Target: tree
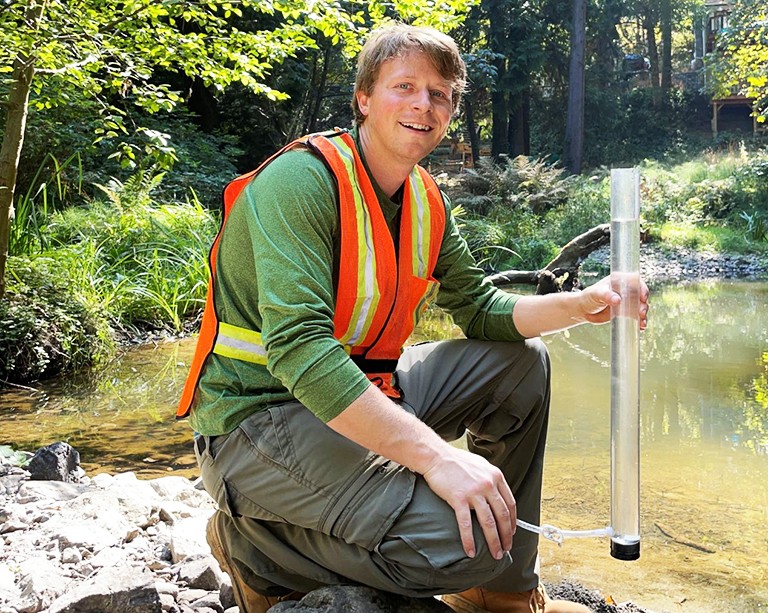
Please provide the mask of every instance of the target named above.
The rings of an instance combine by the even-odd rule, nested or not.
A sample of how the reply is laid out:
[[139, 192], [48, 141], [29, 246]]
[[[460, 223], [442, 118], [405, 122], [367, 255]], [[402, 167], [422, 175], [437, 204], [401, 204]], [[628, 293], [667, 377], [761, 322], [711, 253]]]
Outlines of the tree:
[[671, 88], [672, 79], [672, 0], [661, 0], [660, 11], [660, 17], [662, 41], [661, 80], [660, 84], [662, 91], [668, 94]]
[[[7, 3], [0, 13], [0, 70], [11, 73], [7, 97], [7, 112], [0, 156], [0, 298], [4, 295], [9, 230], [12, 218], [17, 171], [31, 95], [36, 109], [41, 110], [67, 101], [48, 97], [46, 84], [56, 81], [89, 93], [101, 101], [104, 119], [100, 138], [109, 138], [129, 131], [126, 122], [128, 103], [137, 104], [151, 112], [170, 109], [181, 101], [180, 95], [154, 77], [158, 69], [175, 71], [199, 78], [206, 84], [221, 88], [237, 81], [264, 95], [277, 97], [281, 94], [263, 86], [263, 78], [274, 63], [310, 43], [309, 28], [298, 21], [302, 7], [283, 5], [285, 20], [280, 32], [250, 32], [238, 30], [230, 25], [230, 18], [249, 10], [274, 10], [251, 0], [243, 0], [237, 4], [222, 0], [191, 2], [144, 0], [83, 0], [72, 2], [61, 0], [30, 0]], [[351, 34], [352, 18], [328, 8], [316, 27]], [[130, 164], [137, 154], [130, 147], [121, 152]], [[288, 7], [299, 15], [288, 13]]]
[[487, 44], [494, 57], [493, 69], [497, 76], [491, 95], [492, 121], [492, 136], [491, 153], [494, 158], [504, 155], [530, 154], [529, 131], [529, 97], [536, 73], [544, 63], [545, 55], [544, 39], [550, 26], [542, 16], [541, 9], [542, 2], [536, 3], [513, 0], [481, 0], [483, 15], [487, 23]]
[[707, 64], [712, 76], [711, 86], [716, 96], [727, 96], [734, 89], [743, 95], [754, 99], [754, 112], [759, 123], [764, 124], [768, 118], [768, 7], [760, 0], [736, 0], [729, 18], [729, 27], [721, 32], [718, 37], [716, 52], [711, 58], [707, 58]]
[[584, 138], [584, 111], [585, 77], [586, 31], [586, 0], [573, 0], [573, 14], [571, 36], [568, 101], [565, 144], [564, 150], [566, 166], [573, 175], [581, 172], [583, 158]]
[[[366, 22], [376, 23], [391, 14], [445, 29], [456, 27], [470, 0], [450, 0], [446, 3], [399, 0], [394, 3], [350, 1], [345, 7], [335, 0], [282, 0], [274, 3], [257, 0], [6, 0], [0, 4], [0, 72], [8, 73], [6, 105], [7, 111], [0, 155], [0, 299], [4, 294], [10, 224], [13, 217], [17, 171], [30, 104], [38, 112], [67, 102], [67, 92], [78, 91], [99, 100], [103, 117], [97, 138], [107, 140], [142, 128], [133, 124], [130, 112], [136, 105], [151, 113], [174, 108], [183, 102], [182, 96], [169, 85], [167, 75], [182, 74], [202, 86], [219, 92], [236, 83], [272, 100], [285, 96], [265, 84], [265, 78], [277, 64], [300, 50], [317, 46], [314, 37], [319, 33], [333, 45], [341, 44], [350, 55], [358, 50]], [[275, 15], [277, 25], [268, 29], [238, 27], [238, 23], [253, 25], [255, 15]], [[136, 163], [137, 150], [127, 144], [117, 152], [128, 165]]]
[[579, 276], [581, 264], [593, 251], [610, 243], [610, 224], [602, 224], [592, 228], [572, 239], [559, 251], [558, 255], [543, 268], [539, 270], [528, 271], [508, 270], [489, 275], [488, 279], [493, 285], [501, 287], [518, 284], [535, 285], [537, 294], [541, 295], [550, 293], [575, 290], [581, 287]]

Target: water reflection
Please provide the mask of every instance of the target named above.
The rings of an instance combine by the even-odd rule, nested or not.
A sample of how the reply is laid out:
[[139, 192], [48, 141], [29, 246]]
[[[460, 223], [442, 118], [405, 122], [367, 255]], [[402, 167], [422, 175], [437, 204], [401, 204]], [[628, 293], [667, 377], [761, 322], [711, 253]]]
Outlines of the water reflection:
[[[711, 612], [768, 612], [768, 565], [766, 561], [768, 511], [768, 284], [728, 282], [668, 287], [654, 292], [650, 328], [642, 335], [641, 426], [642, 447], [641, 486], [642, 554], [638, 563], [618, 562], [608, 555], [608, 540], [568, 540], [561, 549], [548, 542], [541, 546], [544, 579], [572, 578], [620, 601], [632, 599], [656, 611]], [[190, 360], [194, 340], [134, 349], [95, 376], [80, 375], [37, 386], [38, 391], [12, 390], [0, 391], [0, 413], [4, 426], [0, 442], [30, 450], [57, 440], [67, 440], [80, 451], [87, 472], [133, 470], [146, 477], [169, 473], [196, 475], [188, 425], [174, 420], [175, 405]], [[605, 526], [609, 520], [609, 358], [610, 328], [585, 326], [546, 339], [554, 367], [552, 415], [545, 478], [543, 520], [563, 528], [586, 529]], [[456, 335], [456, 330], [445, 320], [433, 318], [421, 327], [426, 337]]]
[[35, 384], [35, 389], [12, 388], [0, 391], [0, 413], [4, 426], [0, 441], [20, 449], [31, 450], [58, 440], [67, 441], [80, 452], [82, 465], [89, 474], [132, 470], [141, 476], [154, 477], [173, 471], [190, 477], [197, 474], [189, 426], [174, 419], [175, 406], [186, 375], [194, 346], [194, 338], [181, 341], [136, 347], [119, 356], [97, 373], [86, 372], [72, 375], [53, 381]]
[[[542, 546], [542, 561], [550, 577], [574, 578], [614, 596], [618, 602], [631, 598], [659, 611], [752, 612], [768, 610], [768, 566], [764, 560], [768, 542], [765, 526], [768, 519], [768, 396], [766, 392], [768, 337], [768, 288], [765, 284], [715, 283], [666, 288], [653, 294], [651, 324], [641, 340], [641, 513], [642, 555], [636, 564], [611, 560], [607, 542], [570, 541], [562, 548]], [[544, 520], [557, 525], [586, 529], [605, 525], [609, 516], [609, 354], [610, 330], [606, 327], [581, 327], [548, 340], [555, 373], [550, 441], [545, 476]]]

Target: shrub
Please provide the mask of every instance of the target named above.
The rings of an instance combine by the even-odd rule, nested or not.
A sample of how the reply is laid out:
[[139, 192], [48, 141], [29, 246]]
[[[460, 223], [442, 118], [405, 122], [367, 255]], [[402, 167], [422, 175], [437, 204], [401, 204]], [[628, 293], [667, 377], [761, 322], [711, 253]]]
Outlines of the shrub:
[[48, 258], [9, 258], [9, 286], [4, 299], [0, 300], [0, 371], [0, 379], [13, 382], [28, 382], [95, 363], [112, 351], [108, 324], [104, 315], [86, 306], [73, 295], [68, 280], [61, 275], [55, 260]]
[[49, 227], [53, 241], [60, 245], [57, 255], [63, 270], [71, 272], [73, 290], [79, 293], [85, 303], [106, 311], [121, 325], [164, 327], [168, 325], [176, 331], [183, 329], [184, 318], [195, 314], [204, 302], [208, 276], [207, 253], [218, 226], [215, 216], [196, 201], [177, 204], [154, 205], [146, 192], [156, 181], [134, 177], [124, 184], [113, 182], [105, 191], [112, 201], [111, 206], [104, 203], [95, 203], [91, 207], [66, 210], [52, 218]]

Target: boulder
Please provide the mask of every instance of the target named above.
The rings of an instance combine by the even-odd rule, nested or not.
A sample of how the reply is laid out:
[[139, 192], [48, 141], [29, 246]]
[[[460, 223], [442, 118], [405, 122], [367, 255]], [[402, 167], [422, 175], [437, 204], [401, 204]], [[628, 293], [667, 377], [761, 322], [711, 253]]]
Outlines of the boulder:
[[434, 598], [411, 598], [360, 586], [345, 586], [341, 585], [315, 589], [299, 601], [288, 601], [275, 605], [269, 609], [269, 613], [383, 613], [452, 613], [451, 608]]
[[31, 480], [60, 481], [77, 484], [84, 473], [80, 467], [80, 457], [79, 452], [68, 444], [60, 441], [37, 450], [27, 467]]
[[160, 596], [154, 584], [154, 577], [150, 572], [138, 564], [105, 568], [93, 577], [81, 583], [53, 602], [49, 609], [49, 613], [162, 613]]

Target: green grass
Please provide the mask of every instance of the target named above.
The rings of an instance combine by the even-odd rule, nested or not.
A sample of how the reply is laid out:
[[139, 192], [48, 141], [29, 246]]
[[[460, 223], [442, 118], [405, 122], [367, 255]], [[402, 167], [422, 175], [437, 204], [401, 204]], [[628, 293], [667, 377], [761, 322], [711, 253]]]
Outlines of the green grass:
[[671, 222], [664, 224], [656, 230], [654, 238], [664, 246], [682, 248], [719, 253], [748, 254], [768, 254], [768, 241], [754, 241], [749, 239], [743, 231], [721, 226], [711, 225], [697, 225]]

